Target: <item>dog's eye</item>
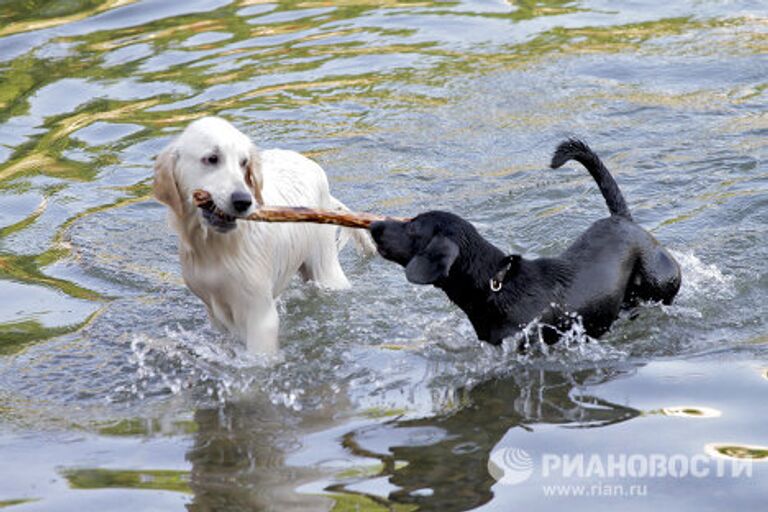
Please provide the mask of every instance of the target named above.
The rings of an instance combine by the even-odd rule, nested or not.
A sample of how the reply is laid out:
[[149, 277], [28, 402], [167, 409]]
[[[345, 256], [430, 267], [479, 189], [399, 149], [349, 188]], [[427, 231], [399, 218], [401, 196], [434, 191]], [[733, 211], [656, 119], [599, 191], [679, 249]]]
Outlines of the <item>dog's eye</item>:
[[212, 154], [208, 156], [203, 158], [204, 163], [206, 163], [210, 165], [216, 165], [219, 161], [219, 156], [216, 154]]
[[242, 158], [240, 162], [241, 167], [246, 167], [248, 163], [248, 162], [247, 158]]

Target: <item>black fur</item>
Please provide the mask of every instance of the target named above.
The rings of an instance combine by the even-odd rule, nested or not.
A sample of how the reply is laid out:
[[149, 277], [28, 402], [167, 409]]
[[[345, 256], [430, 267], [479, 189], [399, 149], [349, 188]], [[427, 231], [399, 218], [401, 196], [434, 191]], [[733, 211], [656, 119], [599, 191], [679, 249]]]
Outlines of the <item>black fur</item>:
[[[651, 234], [633, 222], [629, 209], [615, 181], [596, 154], [583, 142], [573, 139], [560, 143], [551, 161], [555, 169], [573, 158], [585, 166], [597, 183], [608, 205], [611, 216], [597, 221], [558, 257], [528, 260], [518, 255], [508, 256], [481, 236], [471, 224], [454, 214], [438, 211], [425, 212], [408, 222], [388, 221], [376, 222], [370, 228], [381, 256], [405, 267], [407, 280], [419, 284], [431, 284], [441, 289], [468, 315], [479, 339], [495, 344], [518, 332], [536, 318], [550, 327], [543, 331], [546, 342], [558, 341], [557, 330], [567, 329], [576, 314], [580, 316], [587, 333], [595, 338], [607, 331], [622, 309], [637, 305], [641, 301], [660, 301], [669, 305], [679, 290], [681, 277], [679, 265]], [[502, 288], [497, 292], [492, 290], [492, 281]]]
[[631, 214], [624, 198], [616, 182], [597, 155], [583, 142], [577, 139], [569, 139], [558, 146], [552, 158], [550, 166], [555, 169], [560, 167], [570, 160], [576, 160], [586, 168], [597, 183], [611, 214], [620, 216], [632, 221]]

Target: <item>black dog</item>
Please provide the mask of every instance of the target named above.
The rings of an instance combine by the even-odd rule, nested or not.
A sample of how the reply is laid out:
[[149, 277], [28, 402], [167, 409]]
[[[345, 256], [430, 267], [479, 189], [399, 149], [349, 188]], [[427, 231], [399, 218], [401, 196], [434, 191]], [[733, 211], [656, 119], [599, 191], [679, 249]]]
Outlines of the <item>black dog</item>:
[[579, 316], [588, 335], [596, 337], [607, 331], [622, 309], [633, 307], [642, 301], [659, 301], [669, 305], [679, 290], [681, 279], [680, 267], [667, 250], [649, 233], [635, 223], [616, 182], [594, 152], [580, 140], [569, 140], [559, 144], [550, 166], [556, 168], [573, 159], [585, 166], [597, 183], [612, 216], [596, 222], [558, 257], [527, 260], [518, 255], [507, 255], [483, 238], [470, 223], [451, 213], [436, 211], [424, 213], [407, 222], [389, 221], [376, 222], [370, 227], [381, 256], [405, 267], [407, 280], [417, 284], [431, 284], [443, 290], [468, 316], [479, 338], [495, 345], [520, 331], [536, 318], [546, 326], [542, 332], [545, 342], [554, 343], [560, 336], [559, 332], [569, 327]]

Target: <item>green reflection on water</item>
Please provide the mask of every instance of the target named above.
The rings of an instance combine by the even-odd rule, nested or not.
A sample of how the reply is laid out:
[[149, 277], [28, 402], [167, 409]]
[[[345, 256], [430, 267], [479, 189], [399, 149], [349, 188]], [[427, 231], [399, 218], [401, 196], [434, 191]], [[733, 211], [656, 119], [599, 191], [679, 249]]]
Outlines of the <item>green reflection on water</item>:
[[22, 504], [29, 503], [37, 501], [40, 501], [40, 498], [33, 498], [31, 499], [20, 499], [4, 500], [0, 500], [0, 508], [4, 508]]
[[[17, 255], [0, 253], [0, 279], [7, 279], [19, 282], [41, 285], [58, 290], [72, 297], [97, 302], [104, 302], [107, 298], [96, 292], [66, 280], [50, 277], [44, 273], [44, 268], [64, 258], [71, 257], [71, 249], [65, 240], [68, 229], [74, 222], [87, 216], [146, 200], [149, 194], [149, 187], [145, 182], [121, 189], [129, 195], [111, 203], [88, 209], [67, 220], [54, 237], [52, 247], [44, 253], [35, 255]], [[63, 326], [45, 327], [38, 321], [30, 320], [0, 324], [0, 355], [16, 353], [26, 345], [38, 341], [77, 331], [92, 321], [99, 312], [97, 311], [81, 322]], [[25, 225], [32, 222], [41, 213], [37, 211], [30, 216], [32, 220], [26, 219], [7, 228], [5, 233], [18, 231], [19, 224]]]
[[82, 19], [119, 6], [131, 3], [136, 0], [58, 0], [54, 2], [41, 0], [18, 1], [6, 2], [0, 6], [0, 36], [53, 27]]
[[8, 355], [17, 353], [34, 343], [66, 334], [77, 331], [90, 323], [99, 313], [99, 310], [88, 316], [84, 321], [76, 324], [52, 327], [46, 327], [41, 323], [35, 320], [28, 320], [16, 322], [0, 323], [0, 355]]
[[66, 469], [61, 472], [73, 489], [90, 489], [123, 488], [150, 490], [161, 490], [185, 493], [192, 493], [189, 484], [189, 472], [176, 470], [120, 470], [98, 469]]
[[0, 279], [7, 279], [25, 283], [43, 285], [63, 292], [75, 298], [97, 301], [103, 298], [97, 293], [68, 281], [47, 276], [42, 270], [43, 267], [69, 255], [68, 251], [61, 249], [53, 249], [39, 255], [16, 255], [0, 254]]
[[132, 418], [97, 426], [98, 432], [103, 435], [122, 437], [139, 436], [149, 436], [160, 432], [164, 435], [172, 436], [192, 434], [198, 431], [197, 423], [193, 421], [174, 421], [169, 429], [168, 425], [162, 426], [160, 419]]
[[420, 508], [416, 505], [412, 505], [393, 503], [381, 498], [359, 494], [324, 494], [323, 497], [329, 497], [334, 500], [334, 505], [331, 512], [381, 512], [387, 511], [406, 512], [414, 511]]
[[384, 463], [379, 463], [369, 466], [355, 467], [344, 470], [336, 474], [336, 478], [341, 480], [362, 478], [363, 477], [371, 477], [380, 475], [385, 468]]
[[722, 412], [714, 408], [705, 406], [674, 406], [646, 412], [645, 415], [659, 415], [688, 418], [717, 418], [722, 416]]
[[750, 460], [754, 462], [764, 462], [768, 461], [768, 446], [745, 445], [730, 443], [713, 443], [706, 446], [704, 450], [713, 455], [720, 456], [733, 459]]

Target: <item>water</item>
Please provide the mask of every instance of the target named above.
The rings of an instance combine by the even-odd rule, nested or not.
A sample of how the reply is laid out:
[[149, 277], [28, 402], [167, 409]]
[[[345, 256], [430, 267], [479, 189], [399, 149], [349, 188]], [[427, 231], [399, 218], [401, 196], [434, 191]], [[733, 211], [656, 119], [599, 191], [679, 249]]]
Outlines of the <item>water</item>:
[[[115, 1], [0, 2], [0, 505], [16, 510], [465, 510], [556, 509], [711, 509], [759, 507], [766, 499], [767, 461], [768, 317], [768, 174], [766, 170], [767, 12], [761, 2], [501, 2], [182, 2]], [[335, 195], [355, 209], [405, 215], [439, 207], [465, 216], [500, 247], [532, 256], [555, 254], [606, 209], [594, 184], [582, 168], [546, 169], [552, 149], [565, 136], [584, 136], [612, 168], [638, 221], [672, 249], [684, 268], [684, 284], [676, 305], [647, 307], [634, 319], [624, 318], [598, 343], [576, 336], [560, 347], [523, 356], [479, 344], [465, 318], [436, 290], [408, 285], [400, 268], [379, 259], [363, 262], [348, 250], [341, 260], [355, 288], [335, 294], [297, 283], [281, 298], [283, 351], [276, 361], [249, 356], [232, 340], [210, 328], [201, 304], [184, 288], [164, 208], [150, 199], [152, 157], [191, 120], [206, 113], [226, 116], [264, 147], [285, 147], [306, 153], [325, 166]], [[543, 475], [542, 456], [710, 456], [726, 464], [754, 460], [750, 476], [618, 477]], [[533, 476], [513, 486], [494, 480], [488, 460], [521, 449], [535, 464]], [[545, 496], [545, 487], [558, 484], [599, 486], [584, 497]], [[645, 496], [610, 497], [601, 486], [645, 484]]]

